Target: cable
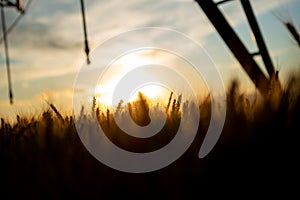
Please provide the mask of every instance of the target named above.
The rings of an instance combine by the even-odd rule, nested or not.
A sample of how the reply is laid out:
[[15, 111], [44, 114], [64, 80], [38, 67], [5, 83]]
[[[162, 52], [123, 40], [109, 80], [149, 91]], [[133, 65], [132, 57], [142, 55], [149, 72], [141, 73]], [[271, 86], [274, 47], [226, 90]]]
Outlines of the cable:
[[[10, 33], [15, 27], [26, 12], [29, 8], [32, 2], [32, 0], [28, 0], [28, 1], [22, 12], [21, 12], [10, 26], [6, 31], [5, 33], [6, 35]], [[0, 39], [0, 44], [2, 43], [4, 39], [3, 36]]]

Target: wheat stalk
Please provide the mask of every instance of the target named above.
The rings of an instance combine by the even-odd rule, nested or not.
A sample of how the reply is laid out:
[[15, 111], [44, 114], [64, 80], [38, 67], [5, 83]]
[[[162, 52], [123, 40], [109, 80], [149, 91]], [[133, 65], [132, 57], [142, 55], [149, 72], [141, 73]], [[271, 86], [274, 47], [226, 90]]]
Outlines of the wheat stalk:
[[53, 110], [57, 117], [57, 118], [63, 122], [64, 122], [64, 120], [62, 116], [55, 106], [52, 104], [50, 104], [51, 109]]

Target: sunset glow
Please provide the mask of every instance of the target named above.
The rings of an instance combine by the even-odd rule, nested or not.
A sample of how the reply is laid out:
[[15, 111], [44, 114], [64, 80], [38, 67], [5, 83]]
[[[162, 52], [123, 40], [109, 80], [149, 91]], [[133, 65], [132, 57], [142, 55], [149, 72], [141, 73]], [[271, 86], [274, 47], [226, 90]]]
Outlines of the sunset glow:
[[[86, 61], [84, 50], [84, 42], [80, 9], [78, 2], [52, 0], [54, 1], [35, 1], [14, 29], [8, 34], [12, 81], [14, 98], [14, 105], [9, 105], [7, 78], [5, 65], [4, 48], [0, 57], [1, 62], [0, 85], [0, 116], [11, 118], [17, 113], [29, 113], [36, 112], [30, 108], [45, 106], [45, 100], [50, 100], [61, 108], [62, 112], [71, 113], [72, 92], [77, 73]], [[226, 86], [234, 76], [243, 80], [241, 87], [249, 92], [254, 90], [253, 84], [219, 36], [199, 6], [194, 1], [161, 1], [153, 3], [146, 0], [126, 2], [112, 1], [87, 1], [85, 6], [89, 40], [91, 55], [93, 50], [110, 38], [123, 32], [142, 27], [160, 27], [173, 29], [182, 33], [200, 43], [216, 65], [222, 76]], [[288, 12], [286, 21], [290, 19], [299, 30], [299, 1], [295, 0], [281, 1], [252, 1], [254, 11], [264, 36], [273, 63], [281, 69], [279, 76], [285, 80], [299, 65], [300, 60], [298, 48], [290, 34], [274, 14]], [[134, 51], [115, 59], [113, 69], [108, 71], [105, 80], [95, 89], [100, 101], [109, 103], [112, 90], [123, 75], [138, 66], [159, 63], [163, 60], [166, 65], [186, 69], [183, 62], [171, 56], [159, 55], [155, 52], [151, 51], [139, 53]], [[233, 2], [220, 8], [229, 22], [245, 44], [250, 52], [257, 52], [255, 41], [249, 30], [249, 26], [239, 3]], [[142, 38], [133, 37], [130, 39], [137, 42], [152, 37], [155, 41], [164, 42], [174, 40], [168, 35], [154, 35], [150, 36], [146, 35]], [[155, 97], [165, 93], [156, 88], [148, 86], [140, 89], [150, 97]], [[8, 8], [6, 12], [7, 28], [9, 28], [17, 16], [16, 10]], [[108, 56], [117, 49], [124, 47], [126, 41], [107, 48]], [[192, 76], [196, 73], [185, 72], [191, 82], [199, 84]], [[146, 73], [139, 76], [151, 76], [159, 79], [165, 75]], [[106, 56], [98, 58], [100, 65], [105, 62]], [[44, 94], [52, 94], [41, 101], [40, 97]], [[28, 0], [24, 0], [23, 5], [27, 4]], [[259, 56], [257, 61], [261, 63]], [[95, 60], [91, 59], [92, 64]], [[193, 53], [192, 49], [189, 53]]]
[[[109, 69], [104, 73], [102, 77], [104, 81], [103, 81], [97, 86], [95, 90], [95, 94], [98, 98], [99, 103], [102, 103], [113, 107], [112, 103], [113, 93], [115, 90], [118, 83], [123, 76], [128, 73], [132, 70], [137, 68], [150, 65], [154, 63], [154, 59], [151, 59], [151, 57], [144, 56], [139, 53], [129, 54], [124, 56], [117, 60], [112, 64], [111, 69]], [[140, 86], [134, 89], [129, 95], [129, 101], [123, 99], [125, 103], [136, 99], [138, 92], [140, 91], [150, 99], [157, 102], [162, 101], [169, 95], [170, 91], [162, 86], [156, 84], [155, 82], [160, 82], [159, 77], [155, 75], [155, 72], [151, 73], [145, 70], [146, 71], [141, 71], [135, 72], [134, 76], [147, 80], [153, 80], [153, 82]]]

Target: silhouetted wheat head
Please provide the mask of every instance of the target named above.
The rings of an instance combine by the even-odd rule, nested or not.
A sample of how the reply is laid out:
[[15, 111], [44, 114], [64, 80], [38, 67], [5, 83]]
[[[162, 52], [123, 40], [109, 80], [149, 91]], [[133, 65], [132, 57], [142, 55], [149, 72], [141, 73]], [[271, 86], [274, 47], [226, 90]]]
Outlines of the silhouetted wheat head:
[[286, 13], [273, 13], [277, 18], [285, 27], [297, 43], [297, 44], [300, 48], [300, 35], [296, 28], [292, 19], [287, 9], [285, 12]]
[[[171, 93], [166, 105], [160, 105], [167, 113], [166, 124], [158, 134], [146, 140], [132, 137], [120, 130], [114, 119], [114, 115], [122, 116], [128, 112], [134, 121], [143, 125], [149, 120], [148, 112], [154, 107], [142, 92], [135, 101], [125, 104], [121, 100], [116, 108], [104, 108], [94, 102], [91, 110], [82, 106], [79, 117], [75, 119], [71, 116], [65, 116], [52, 104], [41, 114], [31, 117], [24, 117], [17, 115], [13, 123], [1, 117], [0, 130], [0, 157], [2, 162], [0, 166], [1, 178], [10, 189], [9, 192], [14, 193], [17, 183], [26, 191], [31, 191], [33, 187], [36, 193], [41, 193], [48, 190], [55, 195], [62, 195], [62, 190], [58, 190], [57, 186], [66, 189], [70, 187], [87, 191], [97, 183], [97, 189], [104, 187], [109, 183], [115, 187], [129, 189], [129, 184], [124, 180], [132, 180], [131, 175], [123, 179], [116, 178], [112, 182], [112, 178], [121, 175], [101, 164], [88, 153], [80, 141], [75, 128], [74, 119], [79, 121], [79, 127], [88, 132], [93, 130], [82, 126], [91, 122], [94, 113], [108, 138], [117, 145], [132, 152], [145, 152], [154, 151], [169, 143], [177, 132], [180, 122], [181, 112], [188, 112], [195, 103], [187, 100], [183, 101], [181, 96], [176, 97]], [[280, 86], [271, 84], [268, 99], [263, 99], [258, 93], [248, 94], [241, 91], [239, 81], [235, 79], [229, 86], [227, 92], [227, 113], [225, 125], [220, 139], [207, 159], [199, 160], [197, 156], [201, 143], [209, 125], [211, 114], [211, 101], [209, 95], [199, 101], [200, 114], [199, 129], [194, 142], [185, 154], [169, 168], [153, 175], [158, 176], [159, 181], [151, 184], [160, 185], [160, 181], [164, 180], [165, 176], [164, 172], [172, 174], [167, 178], [186, 190], [187, 177], [198, 177], [202, 180], [210, 175], [210, 167], [206, 168], [205, 166], [220, 166], [217, 171], [230, 171], [232, 176], [237, 171], [250, 173], [257, 167], [261, 166], [274, 157], [274, 165], [267, 165], [269, 170], [278, 164], [278, 157], [283, 151], [285, 156], [295, 155], [294, 150], [300, 130], [299, 126], [300, 112], [300, 77], [295, 74], [286, 84]], [[149, 176], [153, 178], [152, 174], [142, 175], [141, 180]], [[242, 162], [246, 162], [244, 168], [238, 167]], [[183, 173], [182, 177], [174, 176]], [[136, 184], [139, 189], [142, 184]], [[203, 176], [204, 171], [208, 175]], [[275, 73], [274, 78], [278, 78]]]

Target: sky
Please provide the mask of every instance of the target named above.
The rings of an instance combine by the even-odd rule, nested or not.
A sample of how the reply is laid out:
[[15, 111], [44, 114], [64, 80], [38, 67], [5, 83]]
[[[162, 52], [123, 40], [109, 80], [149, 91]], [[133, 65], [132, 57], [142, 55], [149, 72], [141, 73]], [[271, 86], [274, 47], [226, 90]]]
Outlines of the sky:
[[[15, 28], [8, 36], [14, 99], [14, 105], [9, 105], [7, 80], [3, 42], [1, 43], [0, 58], [0, 117], [10, 118], [18, 114], [35, 114], [47, 106], [46, 101], [53, 103], [63, 112], [71, 113], [72, 106], [73, 88], [77, 74], [85, 62], [82, 23], [79, 0], [53, 0], [49, 1], [43, 0], [33, 0], [29, 9]], [[105, 41], [123, 32], [144, 27], [159, 27], [173, 29], [182, 33], [201, 44], [216, 66], [224, 81], [225, 87], [235, 77], [240, 79], [245, 92], [252, 90], [254, 86], [208, 20], [198, 4], [191, 0], [130, 0], [126, 1], [116, 0], [105, 1], [101, 0], [86, 0], [85, 3], [89, 42], [91, 50], [96, 48]], [[300, 0], [252, 0], [251, 2], [273, 63], [280, 72], [280, 78], [285, 81], [291, 72], [299, 72], [300, 64], [300, 50], [287, 30], [276, 16], [280, 15], [285, 20], [292, 20], [296, 28], [300, 31]], [[220, 6], [221, 11], [250, 51], [254, 53], [257, 49], [239, 1], [232, 1]], [[6, 20], [8, 28], [18, 14], [14, 8], [5, 8]], [[158, 35], [156, 39], [160, 41], [169, 41], [168, 35]], [[148, 56], [135, 56], [131, 61], [141, 58], [152, 59]], [[169, 58], [174, 65], [179, 63], [177, 59]], [[108, 52], [113, 51], [116, 46], [107, 47]], [[261, 64], [261, 59], [257, 57], [257, 62]], [[161, 55], [164, 59], [169, 57]], [[127, 60], [122, 63], [129, 64]], [[28, 2], [24, 0], [24, 5]]]

